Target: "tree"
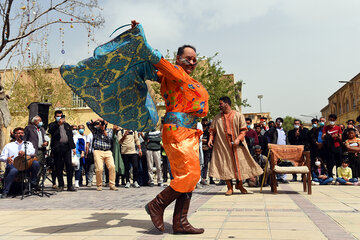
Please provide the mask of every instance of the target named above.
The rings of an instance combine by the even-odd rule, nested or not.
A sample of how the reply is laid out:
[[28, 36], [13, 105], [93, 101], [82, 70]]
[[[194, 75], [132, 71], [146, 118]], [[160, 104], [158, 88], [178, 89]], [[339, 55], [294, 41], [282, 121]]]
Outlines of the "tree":
[[233, 75], [225, 74], [225, 72], [221, 66], [221, 61], [215, 59], [218, 54], [217, 52], [214, 56], [210, 57], [205, 57], [200, 59], [200, 63], [192, 74], [192, 77], [202, 83], [207, 90], [210, 96], [209, 103], [209, 109], [208, 118], [212, 118], [219, 113], [219, 98], [223, 96], [229, 96], [232, 102], [233, 107], [250, 106], [247, 104], [247, 100], [242, 100], [241, 95], [242, 85], [243, 81], [236, 82], [234, 83]]
[[286, 116], [284, 119], [283, 126], [282, 126], [286, 132], [287, 131], [288, 131], [294, 128], [293, 125], [294, 127], [294, 122], [295, 118], [294, 117]]
[[[27, 106], [28, 107], [31, 102], [48, 102], [52, 104], [48, 112], [54, 112], [55, 108], [60, 106], [69, 110], [72, 106], [72, 90], [66, 85], [64, 81], [58, 81], [59, 76], [57, 69], [53, 69], [49, 64], [43, 63], [39, 57], [33, 59], [30, 65], [20, 76], [20, 80], [15, 85], [11, 86], [12, 82], [5, 83], [7, 88], [12, 88], [12, 97], [9, 101], [9, 106], [10, 114], [16, 118], [14, 120], [18, 126], [26, 124], [28, 123], [22, 121], [29, 115]], [[76, 115], [70, 113], [70, 118], [76, 118]]]
[[[100, 16], [93, 15], [93, 9], [99, 9], [97, 0], [67, 0], [29, 1], [23, 1], [21, 5], [15, 4], [13, 0], [5, 0], [0, 2], [0, 16], [3, 21], [3, 25], [1, 28], [0, 61], [10, 54], [18, 50], [18, 54], [24, 54], [29, 47], [29, 38], [33, 37], [36, 32], [36, 35], [43, 33], [42, 30], [56, 24], [67, 24], [71, 26], [74, 24], [80, 24], [86, 26], [99, 27], [104, 23], [104, 19]], [[23, 44], [23, 40], [27, 40], [27, 44]]]

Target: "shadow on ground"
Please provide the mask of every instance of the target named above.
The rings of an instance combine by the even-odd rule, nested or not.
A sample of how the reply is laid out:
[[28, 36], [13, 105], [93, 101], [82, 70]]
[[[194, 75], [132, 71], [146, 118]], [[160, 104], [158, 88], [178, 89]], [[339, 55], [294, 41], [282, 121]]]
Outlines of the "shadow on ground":
[[[95, 230], [108, 229], [119, 227], [127, 227], [142, 228], [146, 231], [137, 231], [140, 233], [145, 233], [153, 235], [163, 234], [153, 227], [151, 220], [128, 219], [124, 218], [129, 214], [123, 213], [93, 213], [87, 222], [75, 223], [59, 225], [49, 226], [30, 229], [26, 230], [29, 232], [36, 233], [54, 233], [58, 232], [65, 233], [70, 233], [83, 232]], [[171, 225], [165, 222], [165, 226], [167, 230], [171, 229]], [[56, 231], [53, 230], [56, 229]]]

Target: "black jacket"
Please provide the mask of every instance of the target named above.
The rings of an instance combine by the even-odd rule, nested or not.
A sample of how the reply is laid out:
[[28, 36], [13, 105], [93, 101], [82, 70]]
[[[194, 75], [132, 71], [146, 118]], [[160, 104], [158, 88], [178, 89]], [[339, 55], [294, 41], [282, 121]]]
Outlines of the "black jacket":
[[308, 131], [310, 131], [306, 128], [300, 128], [299, 131], [299, 136], [296, 136], [296, 129], [293, 129], [288, 132], [288, 139], [290, 144], [293, 145], [304, 145], [305, 150], [308, 150], [309, 148], [308, 135]]
[[[60, 141], [60, 131], [58, 122], [53, 122], [49, 124], [48, 132], [51, 134], [51, 147], [52, 149], [55, 148], [59, 145]], [[64, 127], [68, 138], [68, 142], [67, 144], [70, 149], [75, 149], [75, 144], [73, 140], [73, 135], [71, 127], [68, 123], [64, 122]]]
[[[278, 136], [278, 132], [276, 127], [273, 127], [268, 130], [268, 136], [270, 140], [270, 142], [268, 143], [277, 144]], [[286, 131], [284, 130], [286, 137], [286, 144], [288, 144], [288, 135]]]
[[[25, 141], [29, 141], [31, 142], [35, 149], [35, 153], [37, 156], [38, 150], [38, 144], [39, 140], [37, 131], [38, 131], [36, 126], [32, 124], [27, 125], [24, 130], [25, 137]], [[40, 127], [40, 131], [42, 135], [43, 142], [45, 142], [45, 129], [42, 127]]]

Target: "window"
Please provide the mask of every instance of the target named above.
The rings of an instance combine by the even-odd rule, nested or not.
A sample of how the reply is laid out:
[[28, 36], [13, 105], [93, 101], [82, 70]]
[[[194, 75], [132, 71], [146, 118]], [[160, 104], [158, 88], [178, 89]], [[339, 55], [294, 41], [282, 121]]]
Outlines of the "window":
[[345, 106], [345, 111], [348, 112], [350, 111], [349, 102], [347, 98]]
[[72, 95], [72, 106], [75, 108], [82, 108], [87, 107], [87, 106], [83, 99], [81, 98], [73, 92]]

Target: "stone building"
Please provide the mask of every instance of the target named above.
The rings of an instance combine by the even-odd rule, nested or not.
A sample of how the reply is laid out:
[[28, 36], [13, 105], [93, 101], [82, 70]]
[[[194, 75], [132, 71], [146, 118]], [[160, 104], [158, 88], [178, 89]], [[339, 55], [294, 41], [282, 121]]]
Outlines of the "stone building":
[[345, 84], [335, 92], [328, 98], [328, 104], [324, 108], [320, 110], [323, 116], [327, 119], [332, 112], [338, 116], [337, 124], [345, 124], [347, 120], [351, 119], [355, 120], [360, 114], [360, 73], [359, 73]]

